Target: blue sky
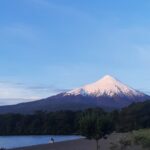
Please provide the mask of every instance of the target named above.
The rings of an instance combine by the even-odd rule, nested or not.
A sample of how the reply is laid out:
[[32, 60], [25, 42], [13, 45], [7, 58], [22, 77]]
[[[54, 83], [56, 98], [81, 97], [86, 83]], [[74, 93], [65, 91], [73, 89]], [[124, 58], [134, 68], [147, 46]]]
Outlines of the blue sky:
[[54, 0], [4, 0], [0, 2], [0, 77], [0, 104], [9, 104], [24, 101], [19, 99], [26, 99], [31, 100], [45, 97], [92, 82], [102, 77], [103, 75], [108, 74], [112, 75], [135, 88], [148, 93], [150, 92], [150, 35], [150, 0], [141, 1], [143, 0], [112, 0]]

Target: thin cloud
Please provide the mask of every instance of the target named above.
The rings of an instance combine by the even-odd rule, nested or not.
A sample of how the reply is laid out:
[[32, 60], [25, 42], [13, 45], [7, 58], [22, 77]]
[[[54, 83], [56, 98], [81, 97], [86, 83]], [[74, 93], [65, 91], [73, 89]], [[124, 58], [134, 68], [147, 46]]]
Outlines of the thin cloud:
[[150, 45], [145, 45], [147, 46], [138, 46], [136, 47], [137, 51], [138, 54], [140, 59], [141, 59], [142, 62], [150, 64]]
[[23, 99], [19, 98], [21, 99], [17, 98], [16, 99], [10, 98], [5, 99], [7, 98], [0, 98], [0, 106], [7, 105], [11, 105], [25, 102], [30, 102], [34, 100], [28, 99]]
[[62, 89], [56, 88], [55, 88], [52, 86], [42, 85], [32, 86], [28, 86], [22, 83], [0, 82], [0, 105], [7, 104], [14, 104], [22, 102], [31, 101], [40, 99], [48, 97], [62, 92], [67, 91]]
[[28, 89], [35, 90], [44, 91], [56, 93], [59, 93], [68, 91], [70, 89], [63, 89], [57, 88], [53, 86], [39, 85], [35, 86], [30, 86], [26, 88]]
[[150, 89], [146, 89], [142, 88], [143, 89], [138, 89], [139, 91], [143, 91], [141, 92], [148, 94], [146, 95], [150, 95]]
[[87, 20], [91, 22], [97, 22], [97, 19], [93, 16], [84, 11], [82, 11], [78, 9], [67, 5], [59, 4], [54, 3], [47, 0], [28, 0], [27, 2], [34, 5], [41, 7], [49, 8], [46, 10], [50, 10], [48, 11], [52, 10], [57, 12], [61, 14], [69, 15], [74, 16], [81, 18], [85, 20]]
[[1, 34], [2, 34], [8, 37], [17, 38], [30, 41], [36, 41], [37, 39], [37, 32], [35, 32], [35, 31], [31, 26], [19, 23], [15, 23], [17, 24], [12, 24], [8, 26], [1, 27], [1, 31], [0, 29]]

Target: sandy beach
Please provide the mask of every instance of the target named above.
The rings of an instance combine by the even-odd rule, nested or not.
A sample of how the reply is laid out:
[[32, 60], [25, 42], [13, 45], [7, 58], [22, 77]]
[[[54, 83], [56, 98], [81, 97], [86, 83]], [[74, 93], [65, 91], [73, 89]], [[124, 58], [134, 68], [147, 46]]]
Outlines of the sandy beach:
[[[96, 150], [96, 142], [92, 140], [82, 139], [78, 140], [76, 140], [64, 142], [60, 142], [52, 144], [39, 145], [26, 147], [22, 148], [18, 148], [12, 149], [10, 150]], [[113, 135], [112, 135], [106, 140], [103, 139], [99, 141], [100, 146], [100, 150], [111, 150], [110, 148], [111, 144], [109, 143], [117, 141], [122, 135], [121, 134], [117, 135], [115, 134]], [[129, 150], [142, 150], [144, 149], [139, 146], [133, 146], [129, 148], [127, 149]]]

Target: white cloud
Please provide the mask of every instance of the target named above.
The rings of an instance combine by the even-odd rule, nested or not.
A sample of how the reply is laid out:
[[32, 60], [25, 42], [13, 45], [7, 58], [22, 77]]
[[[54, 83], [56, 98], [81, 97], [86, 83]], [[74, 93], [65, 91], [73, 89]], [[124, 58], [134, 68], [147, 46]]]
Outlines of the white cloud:
[[23, 84], [3, 82], [0, 82], [0, 105], [9, 104], [13, 104], [27, 101], [31, 101], [40, 99], [54, 95], [58, 93], [63, 92], [63, 90], [55, 88], [51, 86], [40, 85], [36, 86], [27, 86]]

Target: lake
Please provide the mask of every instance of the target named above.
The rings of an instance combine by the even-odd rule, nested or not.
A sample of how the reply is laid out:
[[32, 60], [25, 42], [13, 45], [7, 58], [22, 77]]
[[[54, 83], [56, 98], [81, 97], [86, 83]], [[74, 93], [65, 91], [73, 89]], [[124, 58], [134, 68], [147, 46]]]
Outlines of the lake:
[[59, 142], [64, 141], [74, 140], [82, 138], [81, 136], [61, 136], [47, 135], [43, 135], [41, 136], [0, 136], [0, 148], [12, 148], [21, 147], [34, 145], [43, 144], [48, 144], [51, 140], [51, 138], [53, 138], [55, 142]]

